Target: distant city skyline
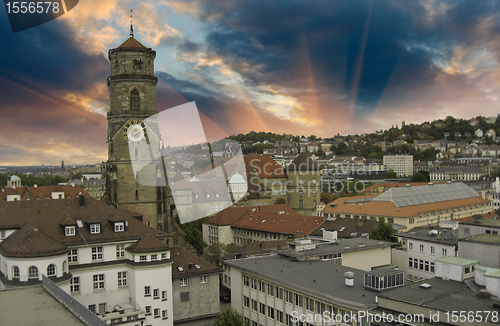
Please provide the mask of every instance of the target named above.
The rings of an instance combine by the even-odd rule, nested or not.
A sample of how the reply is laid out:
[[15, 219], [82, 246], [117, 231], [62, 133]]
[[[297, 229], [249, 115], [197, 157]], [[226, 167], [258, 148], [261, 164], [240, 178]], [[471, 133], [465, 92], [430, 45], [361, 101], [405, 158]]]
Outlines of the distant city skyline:
[[106, 78], [110, 75], [107, 50], [118, 46], [129, 37], [130, 29], [130, 9], [133, 9], [134, 36], [143, 44], [157, 51], [155, 73], [159, 78], [157, 89], [157, 112], [194, 100], [210, 133], [220, 136], [257, 131], [328, 137], [338, 134], [367, 133], [405, 123], [420, 123], [451, 116], [467, 119], [480, 115], [490, 117], [499, 114], [500, 82], [500, 4], [495, 1], [442, 1], [424, 0], [411, 2], [362, 0], [357, 2], [327, 1], [279, 1], [267, 2], [246, 0], [230, 2], [220, 0], [168, 1], [149, 1], [87, 0], [62, 17], [34, 28], [13, 34], [5, 10], [0, 10], [0, 39], [5, 50], [0, 53], [0, 96], [2, 123], [0, 134], [0, 165], [57, 165], [62, 159], [69, 164], [107, 161], [106, 122], [109, 100]]

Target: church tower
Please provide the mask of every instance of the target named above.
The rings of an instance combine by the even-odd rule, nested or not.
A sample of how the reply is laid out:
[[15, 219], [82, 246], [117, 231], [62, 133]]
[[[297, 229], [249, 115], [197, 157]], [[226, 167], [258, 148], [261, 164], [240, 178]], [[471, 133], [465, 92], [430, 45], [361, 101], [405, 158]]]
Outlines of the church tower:
[[[159, 134], [144, 134], [145, 127], [143, 120], [157, 113], [156, 108], [156, 86], [158, 79], [154, 75], [154, 60], [156, 56], [156, 52], [150, 48], [146, 47], [134, 38], [132, 26], [130, 37], [117, 48], [109, 50], [108, 56], [111, 66], [111, 75], [107, 78], [110, 100], [110, 110], [107, 114], [108, 124], [108, 151], [106, 197], [107, 203], [119, 209], [135, 212], [142, 214], [144, 223], [170, 233], [168, 187], [145, 185], [137, 182], [139, 174], [133, 170], [131, 156], [140, 157], [139, 144], [150, 143], [151, 137], [157, 137], [155, 144], [159, 144]], [[153, 164], [140, 172], [156, 177], [161, 168]]]

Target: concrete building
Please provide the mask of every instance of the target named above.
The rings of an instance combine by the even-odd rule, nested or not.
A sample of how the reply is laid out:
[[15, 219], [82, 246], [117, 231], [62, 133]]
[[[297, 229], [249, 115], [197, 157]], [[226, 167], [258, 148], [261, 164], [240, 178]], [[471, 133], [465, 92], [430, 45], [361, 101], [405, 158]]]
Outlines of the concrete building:
[[362, 317], [354, 321], [350, 318], [351, 314], [357, 314], [361, 311], [370, 311], [377, 307], [376, 299], [377, 293], [366, 288], [381, 282], [369, 282], [373, 279], [377, 280], [381, 277], [394, 282], [387, 282], [387, 287], [397, 287], [404, 284], [403, 273], [395, 270], [387, 270], [385, 275], [380, 275], [379, 271], [364, 271], [339, 265], [332, 261], [317, 260], [305, 262], [296, 261], [292, 258], [280, 255], [265, 256], [236, 260], [225, 262], [230, 267], [231, 287], [231, 306], [239, 312], [253, 325], [331, 325], [337, 323], [341, 325], [357, 325], [365, 326], [370, 325], [369, 321]]
[[106, 180], [102, 179], [90, 179], [88, 180], [83, 180], [82, 184], [82, 188], [91, 196], [96, 199], [101, 200], [105, 194], [106, 188]]
[[479, 180], [482, 176], [486, 176], [487, 174], [486, 172], [479, 170], [475, 168], [471, 167], [461, 166], [463, 167], [447, 167], [436, 170], [430, 173], [430, 178], [431, 182], [434, 181], [470, 181]]
[[418, 226], [424, 226], [438, 223], [444, 220], [451, 220], [478, 214], [489, 213], [492, 209], [490, 200], [484, 199], [474, 190], [462, 183], [452, 183], [436, 184], [430, 183], [423, 186], [411, 186], [409, 183], [406, 187], [390, 188], [379, 195], [363, 196], [347, 198], [340, 198], [327, 205], [323, 211], [323, 217], [330, 217], [332, 213], [336, 218], [373, 219], [378, 220], [383, 217], [387, 222], [392, 223], [397, 230], [401, 231]]
[[459, 248], [458, 253], [459, 257], [467, 259], [474, 259], [478, 260], [481, 266], [496, 268], [500, 268], [500, 235], [498, 235], [498, 230], [492, 230], [491, 233], [487, 233], [473, 236], [463, 239], [459, 239], [458, 244]]
[[14, 288], [42, 284], [42, 274], [46, 276], [77, 301], [108, 322], [114, 324], [119, 322], [124, 325], [172, 325], [172, 262], [168, 242], [168, 234], [147, 226], [129, 215], [92, 198], [81, 197], [61, 200], [47, 200], [0, 202], [0, 229], [2, 233], [0, 240], [0, 281], [7, 288]]
[[192, 253], [180, 247], [176, 246], [171, 249], [171, 257], [174, 262], [172, 270], [173, 312], [174, 325], [203, 326], [212, 326], [212, 318], [220, 312], [219, 295], [219, 275], [223, 270], [198, 257]]
[[397, 266], [411, 280], [433, 278], [435, 275], [435, 261], [444, 257], [453, 257], [457, 256], [458, 244], [458, 231], [443, 229], [420, 229], [396, 234], [402, 241], [402, 247], [392, 248], [392, 264]]
[[413, 175], [413, 155], [383, 155], [383, 164], [388, 172], [391, 169], [397, 173], [398, 177], [406, 176], [408, 177]]

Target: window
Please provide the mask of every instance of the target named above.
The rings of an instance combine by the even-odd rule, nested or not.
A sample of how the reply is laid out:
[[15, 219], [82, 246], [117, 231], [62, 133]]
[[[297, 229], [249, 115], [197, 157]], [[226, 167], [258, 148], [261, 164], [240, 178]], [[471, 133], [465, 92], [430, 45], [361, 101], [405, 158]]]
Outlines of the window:
[[72, 277], [70, 281], [70, 293], [76, 293], [80, 292], [80, 282], [79, 277]]
[[[65, 236], [74, 236], [75, 234], [75, 226], [69, 226], [65, 227]], [[5, 232], [4, 230], [3, 232]]]
[[157, 260], [158, 258], [157, 259], [158, 255], [156, 254], [152, 254], [151, 256], [151, 260]]
[[142, 261], [146, 261], [147, 260], [147, 256], [145, 255], [140, 255], [139, 260]]
[[429, 262], [427, 261], [425, 261], [424, 270], [428, 272], [429, 270]]
[[160, 310], [159, 308], [155, 308], [154, 311], [154, 318], [159, 318], [160, 316]]
[[200, 282], [201, 284], [205, 284], [208, 283], [208, 275], [203, 275], [201, 276], [200, 277]]
[[263, 303], [259, 303], [259, 311], [260, 313], [265, 315], [265, 304]]
[[413, 243], [412, 242], [408, 242], [408, 250], [413, 250]]
[[442, 248], [442, 256], [445, 256], [446, 258], [447, 254], [447, 249], [446, 248]]
[[92, 247], [92, 260], [102, 260], [103, 258], [103, 247]]
[[125, 257], [125, 245], [116, 245], [116, 259]]
[[303, 207], [303, 200], [299, 200], [298, 203], [299, 207]]
[[96, 290], [100, 290], [105, 288], [104, 278], [104, 274], [95, 274], [97, 275], [93, 275], [93, 289]]
[[413, 259], [411, 258], [409, 258], [408, 266], [411, 268], [413, 267]]
[[161, 259], [166, 259], [166, 253], [162, 253], [161, 255]]
[[244, 276], [243, 279], [244, 286], [249, 286], [249, 278], [248, 276]]
[[91, 224], [90, 227], [90, 233], [92, 234], [96, 234], [100, 233], [100, 224]]
[[270, 284], [268, 284], [267, 288], [268, 292], [268, 296], [269, 295], [273, 296], [274, 294], [274, 286]]
[[145, 286], [144, 290], [144, 294], [145, 298], [147, 296], [151, 296], [151, 287], [149, 286]]
[[96, 305], [94, 304], [92, 304], [88, 306], [88, 310], [95, 314], [96, 312]]
[[303, 296], [298, 294], [295, 294], [295, 304], [300, 307], [303, 307]]
[[133, 89], [130, 94], [130, 110], [132, 111], [136, 111], [140, 110], [140, 99], [139, 92], [135, 89]]
[[145, 314], [147, 315], [151, 315], [151, 306], [146, 306], [145, 309]]
[[291, 292], [287, 290], [285, 290], [285, 301], [289, 303], [293, 303], [293, 297], [292, 292]]
[[56, 268], [54, 264], [50, 264], [47, 268], [47, 276], [55, 276], [56, 274]]
[[14, 278], [18, 278], [20, 277], [19, 268], [17, 266], [13, 266], [13, 276]]
[[436, 247], [432, 246], [430, 248], [430, 252], [433, 256], [435, 253], [435, 248]]
[[245, 307], [249, 307], [250, 305], [250, 301], [249, 297], [245, 296], [244, 297], [244, 305]]
[[276, 296], [277, 298], [282, 300], [283, 298], [283, 289], [278, 287], [276, 289]]
[[303, 196], [303, 191], [299, 191], [298, 194], [299, 196]]
[[115, 223], [114, 227], [114, 231], [117, 232], [123, 232], [124, 230], [124, 223], [122, 222], [118, 222], [116, 223]]
[[78, 262], [78, 250], [76, 249], [70, 249], [70, 251], [68, 253], [68, 261], [69, 263]]
[[269, 306], [268, 307], [268, 317], [274, 319], [274, 308]]
[[435, 263], [434, 262], [430, 262], [430, 272], [435, 272]]
[[253, 299], [251, 299], [251, 307], [252, 305], [251, 309], [255, 311], [257, 311], [257, 301]]
[[123, 272], [118, 272], [118, 286], [120, 287], [127, 286], [127, 272], [125, 271]]
[[263, 293], [265, 293], [265, 283], [263, 281], [259, 281], [259, 291]]
[[314, 300], [310, 298], [306, 298], [306, 309], [310, 311], [314, 311]]
[[102, 314], [106, 313], [106, 303], [99, 303], [99, 313]]
[[251, 281], [251, 285], [252, 289], [257, 289], [257, 280], [252, 278]]
[[278, 322], [283, 323], [283, 312], [279, 310], [276, 310], [276, 314], [277, 320]]
[[423, 252], [424, 250], [424, 246], [425, 245], [421, 244], [419, 246], [419, 252]]
[[180, 286], [187, 286], [189, 285], [188, 278], [181, 278], [180, 281]]
[[167, 310], [163, 310], [162, 313], [162, 319], [168, 319]]
[[163, 291], [162, 292], [162, 301], [163, 301], [167, 300], [167, 291], [165, 290]]
[[159, 289], [154, 289], [153, 291], [153, 295], [154, 299], [159, 299]]
[[32, 267], [29, 267], [28, 272], [28, 278], [38, 278], [38, 268], [34, 266], [30, 266]]

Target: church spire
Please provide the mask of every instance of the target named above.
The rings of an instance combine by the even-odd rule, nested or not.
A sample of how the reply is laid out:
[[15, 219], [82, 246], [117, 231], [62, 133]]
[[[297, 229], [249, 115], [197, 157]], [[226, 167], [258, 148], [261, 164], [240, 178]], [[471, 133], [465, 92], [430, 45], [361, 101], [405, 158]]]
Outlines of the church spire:
[[131, 17], [130, 15], [131, 19], [130, 32], [130, 37], [134, 37], [133, 32], [133, 21], [132, 8], [130, 11], [131, 13]]

